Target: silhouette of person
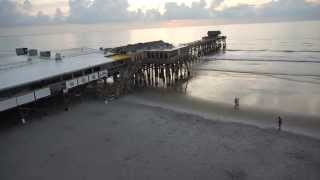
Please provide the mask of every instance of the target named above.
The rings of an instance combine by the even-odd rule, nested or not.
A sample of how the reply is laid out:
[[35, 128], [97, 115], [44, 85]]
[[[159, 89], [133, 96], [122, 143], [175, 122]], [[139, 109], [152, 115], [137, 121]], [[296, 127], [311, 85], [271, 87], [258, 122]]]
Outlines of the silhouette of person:
[[234, 107], [235, 111], [237, 108], [237, 104], [238, 102], [237, 97], [235, 97], [234, 102]]
[[235, 97], [234, 102], [234, 108], [235, 110], [239, 110], [239, 100], [241, 100], [237, 97]]
[[282, 119], [279, 115], [278, 120], [278, 130], [280, 131], [282, 127]]

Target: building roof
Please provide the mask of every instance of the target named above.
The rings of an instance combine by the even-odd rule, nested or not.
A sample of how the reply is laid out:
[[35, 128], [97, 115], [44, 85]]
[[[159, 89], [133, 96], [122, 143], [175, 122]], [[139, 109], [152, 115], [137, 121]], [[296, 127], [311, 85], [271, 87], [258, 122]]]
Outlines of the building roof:
[[154, 41], [142, 43], [130, 44], [125, 46], [117, 47], [112, 49], [112, 52], [117, 53], [122, 53], [137, 52], [145, 50], [156, 49], [163, 49], [172, 48], [173, 46], [172, 44], [164, 42], [165, 41], [159, 40], [161, 41]]
[[208, 37], [216, 37], [220, 35], [221, 33], [221, 31], [208, 31], [207, 33]]
[[[92, 49], [84, 48], [80, 48], [78, 49], [73, 49], [53, 52], [53, 57], [46, 59], [42, 59], [37, 56], [33, 57], [31, 61], [28, 61], [28, 56], [5, 55], [0, 56], [0, 91], [5, 90], [12, 88], [47, 79], [68, 73], [78, 71], [92, 67], [102, 65], [114, 61], [112, 58], [106, 58], [102, 51]], [[62, 57], [62, 61], [55, 61], [54, 56], [55, 52], [61, 53]]]
[[156, 47], [155, 49], [143, 50], [146, 52], [170, 52], [174, 51], [188, 47], [187, 45], [180, 45], [180, 46], [169, 48], [164, 48], [160, 49], [162, 48], [157, 49]]

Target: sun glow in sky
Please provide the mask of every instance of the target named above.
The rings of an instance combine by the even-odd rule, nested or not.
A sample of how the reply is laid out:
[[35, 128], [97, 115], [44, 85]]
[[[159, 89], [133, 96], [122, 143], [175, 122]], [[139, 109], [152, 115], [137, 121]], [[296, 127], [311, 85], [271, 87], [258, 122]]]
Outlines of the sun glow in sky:
[[[197, 2], [201, 0], [128, 0], [129, 6], [129, 10], [131, 11], [135, 11], [138, 9], [146, 10], [151, 9], [158, 9], [161, 13], [162, 11], [163, 14], [164, 10], [165, 3], [171, 2], [175, 2], [179, 4], [183, 3], [187, 5], [187, 6], [191, 6], [192, 2]], [[34, 11], [36, 12], [40, 10], [41, 10], [46, 14], [52, 14], [55, 12], [56, 8], [60, 8], [64, 13], [68, 14], [68, 10], [69, 8], [68, 1], [70, 0], [30, 0], [34, 7]], [[235, 6], [241, 4], [260, 5], [271, 1], [273, 0], [224, 0], [224, 1], [219, 8], [219, 9], [223, 9], [223, 8]], [[207, 2], [207, 5], [209, 8], [210, 4], [215, 0], [204, 0]], [[320, 4], [320, 0], [308, 0], [306, 1], [319, 2]], [[17, 0], [20, 1], [24, 1], [22, 0]]]
[[248, 22], [259, 21], [263, 22], [270, 21], [314, 20], [320, 20], [320, 0], [0, 0], [0, 26], [35, 25], [60, 24], [63, 23], [78, 23], [82, 24], [91, 23], [118, 22], [155, 22], [177, 20], [208, 20], [236, 22]]
[[[170, 2], [175, 2], [179, 4], [183, 3], [189, 6], [194, 2], [198, 1], [200, 0], [147, 0], [128, 0], [129, 4], [129, 10], [134, 11], [138, 9], [146, 10], [149, 9], [158, 9], [162, 12], [164, 11], [164, 7], [165, 3]], [[34, 6], [35, 11], [41, 10], [45, 12], [47, 13], [45, 14], [51, 14], [56, 10], [54, 9], [58, 8], [62, 9], [64, 12], [68, 13], [68, 0], [30, 0], [30, 1]], [[239, 4], [250, 4], [257, 5], [265, 3], [270, 1], [272, 0], [226, 0], [222, 3], [222, 7], [226, 7], [235, 6]], [[214, 0], [206, 0], [208, 7], [209, 7], [211, 3]]]
[[[144, 10], [155, 8], [153, 9], [158, 9], [162, 12], [164, 11], [164, 7], [165, 3], [170, 2], [175, 2], [179, 4], [183, 3], [187, 5], [187, 6], [191, 6], [192, 2], [200, 1], [198, 0], [154, 0], [150, 1], [142, 0], [129, 0], [130, 7], [129, 10], [136, 10], [140, 8]], [[272, 0], [226, 0], [222, 3], [221, 7], [222, 6], [221, 8], [226, 7], [230, 7], [235, 6], [239, 4], [248, 4], [259, 5], [270, 1]], [[207, 2], [207, 6], [209, 7], [213, 0], [204, 0]]]

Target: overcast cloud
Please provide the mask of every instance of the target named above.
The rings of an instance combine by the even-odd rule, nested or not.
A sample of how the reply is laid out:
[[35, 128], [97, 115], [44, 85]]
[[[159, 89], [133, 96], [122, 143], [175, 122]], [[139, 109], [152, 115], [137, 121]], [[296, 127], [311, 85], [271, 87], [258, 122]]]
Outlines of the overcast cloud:
[[183, 3], [180, 5], [179, 5], [176, 3], [166, 3], [165, 6], [165, 13], [163, 14], [163, 18], [170, 20], [175, 19], [209, 19], [211, 16], [210, 11], [207, 7], [206, 9], [207, 4], [206, 4], [205, 0], [201, 0], [198, 2], [193, 2], [191, 6], [192, 7], [189, 7]]
[[190, 7], [183, 3], [180, 4], [173, 2], [165, 4], [165, 11], [161, 14], [158, 9], [152, 9], [143, 11], [139, 9], [133, 12], [128, 10], [129, 4], [127, 0], [69, 0], [69, 11], [68, 15], [64, 15], [60, 8], [57, 8], [53, 17], [47, 15], [40, 10], [36, 15], [32, 15], [31, 11], [35, 12], [31, 0], [18, 1], [4, 0], [0, 0], [0, 26], [32, 25], [62, 23], [93, 23], [123, 21], [151, 21], [162, 20], [185, 19], [226, 19], [233, 20], [260, 19], [262, 22], [264, 19], [283, 20], [320, 20], [320, 4], [316, 3], [308, 2], [304, 0], [285, 0], [271, 1], [258, 7], [253, 5], [244, 4], [240, 4], [236, 6], [218, 10], [220, 5], [225, 1], [223, 0], [212, 0], [211, 4], [207, 4], [205, 0], [200, 0], [193, 2]]

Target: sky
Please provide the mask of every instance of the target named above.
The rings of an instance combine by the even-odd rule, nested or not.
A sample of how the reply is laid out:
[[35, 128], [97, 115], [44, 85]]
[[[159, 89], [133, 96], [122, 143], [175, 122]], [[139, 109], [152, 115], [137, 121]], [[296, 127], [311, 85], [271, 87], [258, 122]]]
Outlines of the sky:
[[217, 20], [221, 19], [225, 20], [238, 21], [254, 20], [259, 21], [300, 20], [320, 20], [320, 0], [0, 0], [0, 27], [10, 26], [31, 25], [47, 24], [68, 23], [93, 23], [126, 21], [159, 21], [189, 19], [204, 19]]
[[[198, 1], [200, 0], [128, 0], [129, 6], [129, 10], [131, 11], [135, 11], [139, 9], [139, 8], [143, 10], [144, 11], [150, 9], [158, 9], [162, 14], [165, 10], [164, 7], [166, 3], [171, 2], [175, 2], [179, 4], [183, 3], [189, 6], [191, 6], [192, 2]], [[68, 4], [69, 0], [30, 0], [35, 7], [35, 10], [44, 9], [50, 14], [53, 15], [57, 7], [61, 9], [66, 13], [68, 13], [69, 8]], [[270, 1], [272, 0], [228, 0], [224, 1], [223, 6], [227, 7], [234, 6], [240, 4], [252, 4], [257, 5], [265, 3]], [[213, 1], [211, 0], [205, 0], [208, 5]], [[318, 0], [313, 0], [316, 1]]]

